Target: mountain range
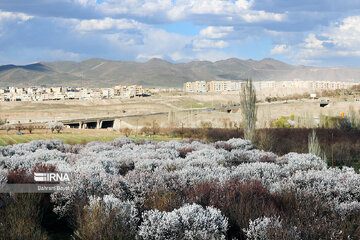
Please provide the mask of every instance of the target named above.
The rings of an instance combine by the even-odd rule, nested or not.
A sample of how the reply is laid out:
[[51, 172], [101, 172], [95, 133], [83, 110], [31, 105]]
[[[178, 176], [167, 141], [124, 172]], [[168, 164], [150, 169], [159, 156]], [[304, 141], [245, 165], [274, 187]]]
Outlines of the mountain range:
[[360, 69], [356, 68], [336, 67], [323, 67], [297, 66], [291, 65], [269, 58], [258, 61], [252, 60], [243, 60], [235, 58], [213, 62], [205, 61], [194, 61], [186, 63], [171, 63], [161, 59], [155, 58], [143, 63], [126, 61], [114, 61], [94, 58], [78, 62], [65, 61], [53, 62], [43, 62], [27, 65], [6, 65], [0, 66], [0, 87], [13, 86], [24, 87], [45, 85], [48, 86], [69, 86], [78, 87], [82, 86], [91, 87], [111, 87], [117, 85], [125, 85], [138, 84], [147, 87], [182, 87], [185, 82], [202, 80], [206, 81], [219, 80], [244, 80], [250, 77], [255, 81], [287, 81], [298, 80], [321, 81], [335, 81], [360, 82]]

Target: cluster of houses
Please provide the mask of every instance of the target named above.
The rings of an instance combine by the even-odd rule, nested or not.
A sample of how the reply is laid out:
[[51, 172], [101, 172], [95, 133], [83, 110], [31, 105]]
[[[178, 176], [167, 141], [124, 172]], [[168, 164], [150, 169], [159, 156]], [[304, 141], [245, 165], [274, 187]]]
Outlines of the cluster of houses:
[[[342, 89], [346, 89], [358, 84], [360, 83], [346, 82], [341, 82], [319, 81], [312, 81], [295, 80], [291, 81], [253, 81], [254, 88], [258, 91], [265, 90], [280, 90], [313, 91], [331, 90]], [[201, 93], [204, 92], [237, 92], [241, 91], [246, 81], [212, 81], [208, 82], [204, 81], [196, 81], [194, 82], [186, 82], [184, 85], [184, 91], [187, 92]]]
[[84, 88], [62, 87], [30, 87], [26, 88], [10, 87], [0, 89], [0, 101], [37, 101], [60, 100], [74, 100], [72, 99], [80, 100], [103, 99], [113, 99], [111, 98], [129, 99], [138, 96], [149, 96], [150, 94], [149, 88], [146, 90], [141, 87], [143, 86], [135, 85], [128, 86], [120, 85], [112, 88]]

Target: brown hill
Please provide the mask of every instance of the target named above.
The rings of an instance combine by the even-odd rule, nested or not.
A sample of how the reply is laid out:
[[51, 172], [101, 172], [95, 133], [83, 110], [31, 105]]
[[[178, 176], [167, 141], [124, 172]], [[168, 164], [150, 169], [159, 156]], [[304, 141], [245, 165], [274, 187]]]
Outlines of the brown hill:
[[178, 63], [174, 64], [160, 59], [152, 59], [144, 63], [124, 61], [113, 61], [96, 58], [78, 62], [71, 62], [67, 61], [57, 62], [42, 62], [24, 66], [8, 65], [0, 66], [0, 87], [9, 86], [37, 86], [41, 85], [54, 86], [76, 86], [99, 87], [108, 87], [123, 84], [139, 84], [148, 87], [182, 87], [184, 82], [202, 80], [208, 81], [215, 80], [243, 80], [249, 77], [256, 81], [280, 81], [300, 79], [305, 80], [343, 81], [360, 82], [360, 69], [350, 68], [325, 68], [301, 66], [294, 66], [269, 58], [259, 61], [251, 60], [242, 60], [235, 58], [214, 62], [204, 61], [196, 61], [185, 63]]

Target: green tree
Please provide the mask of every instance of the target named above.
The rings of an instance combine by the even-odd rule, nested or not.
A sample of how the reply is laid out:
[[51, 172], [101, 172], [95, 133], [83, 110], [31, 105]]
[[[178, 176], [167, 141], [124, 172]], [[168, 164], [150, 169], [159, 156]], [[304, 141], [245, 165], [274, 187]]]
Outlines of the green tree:
[[246, 82], [243, 88], [242, 94], [241, 97], [241, 105], [242, 115], [244, 123], [244, 138], [253, 142], [254, 142], [256, 134], [255, 133], [256, 124], [257, 112], [256, 99], [256, 95], [253, 83], [251, 78], [246, 80]]

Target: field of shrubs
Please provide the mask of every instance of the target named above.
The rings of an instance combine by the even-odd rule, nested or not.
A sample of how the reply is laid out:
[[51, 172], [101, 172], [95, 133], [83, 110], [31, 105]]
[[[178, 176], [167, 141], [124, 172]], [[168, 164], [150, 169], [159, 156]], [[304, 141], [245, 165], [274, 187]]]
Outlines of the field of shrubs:
[[200, 140], [189, 139], [180, 141], [157, 142], [146, 139], [136, 140], [122, 137], [110, 142], [92, 142], [85, 145], [68, 145], [58, 140], [33, 141], [29, 143], [0, 147], [0, 184], [23, 183], [32, 183], [33, 172], [74, 172], [74, 177], [70, 183], [73, 191], [60, 191], [49, 194], [0, 194], [0, 239], [156, 239], [160, 240], [171, 239], [249, 239], [253, 240], [274, 239], [360, 239], [360, 175], [351, 167], [332, 168], [320, 158], [312, 154], [298, 153], [289, 153], [279, 156], [274, 153], [256, 149], [251, 142], [238, 138], [210, 143]]
[[[359, 171], [360, 167], [360, 129], [339, 129], [317, 128], [314, 129], [308, 128], [265, 128], [263, 129], [257, 129], [254, 144], [256, 148], [266, 151], [270, 151], [280, 156], [284, 155], [291, 152], [304, 153], [309, 152], [308, 145], [308, 138], [312, 133], [313, 129], [316, 133], [322, 151], [327, 159], [328, 166], [347, 166], [352, 167]], [[217, 141], [225, 141], [232, 138], [244, 138], [243, 129], [221, 129], [217, 128], [201, 129], [189, 129], [177, 129], [170, 131], [164, 131], [164, 133], [171, 136], [188, 138], [193, 137], [207, 140], [212, 142]]]

